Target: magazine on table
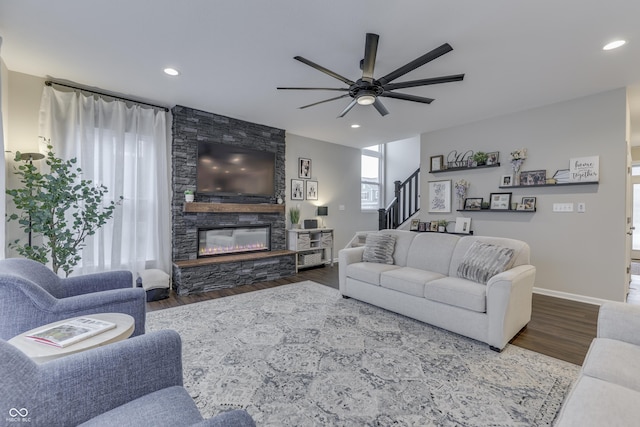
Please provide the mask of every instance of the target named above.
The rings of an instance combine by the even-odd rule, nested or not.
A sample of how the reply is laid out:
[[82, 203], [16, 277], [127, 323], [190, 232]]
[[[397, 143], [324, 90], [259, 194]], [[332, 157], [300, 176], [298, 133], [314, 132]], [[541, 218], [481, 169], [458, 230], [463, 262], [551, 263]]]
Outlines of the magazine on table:
[[26, 336], [26, 338], [45, 344], [63, 348], [116, 327], [116, 323], [96, 319], [89, 317], [84, 317], [70, 320], [56, 326], [44, 328]]

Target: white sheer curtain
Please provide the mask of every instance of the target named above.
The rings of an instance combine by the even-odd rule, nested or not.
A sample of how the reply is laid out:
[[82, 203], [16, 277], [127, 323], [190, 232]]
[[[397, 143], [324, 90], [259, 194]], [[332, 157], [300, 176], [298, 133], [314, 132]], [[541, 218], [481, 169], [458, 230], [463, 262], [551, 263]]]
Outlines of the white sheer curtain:
[[0, 151], [2, 154], [2, 160], [0, 163], [0, 259], [5, 259], [5, 247], [6, 243], [5, 226], [6, 221], [4, 221], [6, 209], [6, 174], [5, 170], [6, 166], [5, 157], [4, 139], [3, 116], [4, 112], [2, 107], [3, 101], [3, 96], [7, 96], [2, 91], [3, 84], [2, 73], [2, 67], [4, 67], [1, 54], [2, 38], [0, 36]]
[[40, 134], [51, 141], [55, 155], [64, 159], [78, 158], [78, 166], [82, 168], [82, 177], [104, 185], [108, 188], [107, 197], [116, 201], [121, 195], [125, 198], [116, 209], [113, 218], [93, 236], [89, 237], [83, 250], [81, 264], [74, 269], [73, 275], [115, 269], [128, 269], [135, 274], [150, 268], [156, 268], [171, 273], [170, 220], [170, 167], [168, 159], [170, 114], [165, 112], [139, 106], [129, 106], [123, 101], [110, 101], [76, 92], [63, 92], [46, 85], [42, 96], [40, 112]]

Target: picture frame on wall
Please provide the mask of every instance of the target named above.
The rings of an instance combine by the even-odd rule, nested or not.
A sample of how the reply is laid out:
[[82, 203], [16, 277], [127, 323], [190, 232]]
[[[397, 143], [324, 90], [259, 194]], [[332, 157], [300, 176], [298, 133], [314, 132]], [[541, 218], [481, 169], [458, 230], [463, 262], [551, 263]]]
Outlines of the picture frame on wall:
[[442, 155], [438, 155], [434, 156], [430, 156], [430, 163], [431, 167], [430, 172], [439, 171], [443, 169], [444, 156]]
[[520, 186], [538, 185], [542, 185], [546, 184], [546, 170], [534, 170], [532, 171], [524, 171], [520, 172]]
[[526, 196], [522, 198], [521, 203], [518, 204], [517, 209], [517, 210], [526, 211], [535, 211], [536, 209], [536, 197], [532, 197]]
[[436, 232], [438, 231], [438, 221], [431, 221], [429, 224], [429, 231]]
[[490, 193], [490, 210], [508, 210], [510, 209], [512, 193]]
[[312, 177], [311, 170], [311, 159], [303, 158], [299, 158], [298, 169], [298, 177], [301, 178], [305, 179], [309, 179]]
[[318, 200], [318, 181], [315, 181], [309, 180], [307, 181], [306, 182], [306, 199], [309, 200]]
[[470, 234], [470, 230], [471, 218], [457, 217], [456, 219], [454, 233]]
[[508, 187], [513, 186], [514, 177], [513, 174], [508, 174], [506, 175], [502, 175], [500, 183], [501, 188], [502, 187]]
[[489, 152], [491, 153], [487, 153], [488, 158], [487, 159], [486, 164], [487, 166], [498, 165], [499, 163], [499, 152]]
[[304, 194], [305, 196], [304, 187], [304, 181], [302, 180], [295, 179], [291, 179], [291, 200], [304, 200]]
[[484, 198], [466, 198], [464, 204], [464, 210], [481, 210], [483, 199]]
[[451, 213], [451, 180], [441, 180], [439, 181], [428, 181], [429, 195], [429, 212], [436, 213]]
[[419, 229], [420, 220], [418, 219], [412, 219], [410, 225], [410, 231], [418, 231]]

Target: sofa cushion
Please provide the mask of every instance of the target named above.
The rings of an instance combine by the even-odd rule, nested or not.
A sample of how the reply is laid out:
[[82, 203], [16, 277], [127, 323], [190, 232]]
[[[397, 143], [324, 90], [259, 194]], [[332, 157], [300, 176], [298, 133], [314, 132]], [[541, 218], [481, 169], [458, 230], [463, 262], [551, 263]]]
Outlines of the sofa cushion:
[[486, 312], [486, 286], [469, 280], [455, 277], [445, 277], [443, 278], [428, 282], [425, 285], [424, 297], [429, 300], [442, 303], [482, 313]]
[[407, 257], [407, 267], [431, 271], [439, 273], [443, 275], [448, 275], [452, 254], [460, 237], [456, 235], [444, 233], [420, 233], [414, 239], [411, 244], [411, 248]]
[[554, 427], [590, 427], [613, 426], [632, 426], [637, 425], [640, 418], [640, 392], [598, 379], [582, 375], [577, 381], [564, 403]]
[[382, 234], [373, 233], [366, 236], [365, 245], [363, 256], [363, 261], [372, 263], [393, 264], [394, 262], [393, 254], [396, 240], [395, 236]]
[[381, 234], [395, 236], [396, 238], [395, 248], [393, 256], [395, 264], [402, 267], [407, 266], [407, 259], [411, 245], [415, 237], [421, 233], [411, 231], [391, 229], [377, 231], [377, 234]]
[[401, 268], [391, 264], [382, 264], [376, 263], [362, 262], [360, 263], [355, 263], [347, 265], [346, 277], [348, 277], [378, 286], [380, 285], [380, 277], [381, 273], [391, 270]]
[[457, 270], [457, 277], [468, 279], [480, 283], [486, 284], [490, 278], [508, 269], [512, 262], [514, 250], [506, 247], [484, 243], [477, 241], [470, 246], [465, 255]]
[[640, 359], [640, 347], [626, 342], [604, 338], [597, 338], [593, 340], [583, 366], [583, 374], [620, 385], [640, 392], [640, 371], [637, 369], [632, 369]]
[[445, 277], [443, 274], [407, 267], [391, 270], [382, 273], [380, 277], [380, 286], [419, 297], [424, 297], [424, 287], [427, 282]]

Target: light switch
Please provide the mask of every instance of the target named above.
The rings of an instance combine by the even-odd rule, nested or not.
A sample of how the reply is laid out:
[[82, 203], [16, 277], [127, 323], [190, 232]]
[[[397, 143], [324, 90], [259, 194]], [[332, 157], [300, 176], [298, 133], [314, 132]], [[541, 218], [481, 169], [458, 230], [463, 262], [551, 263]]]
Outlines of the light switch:
[[345, 211], [345, 205], [339, 205], [339, 211]]
[[573, 212], [574, 208], [573, 203], [554, 203], [553, 206], [553, 212]]

